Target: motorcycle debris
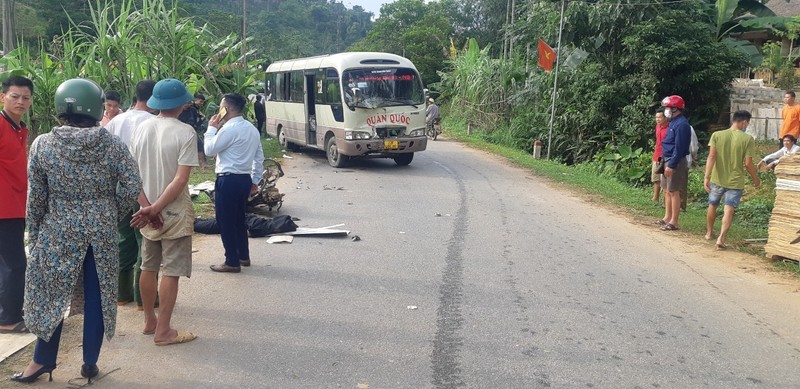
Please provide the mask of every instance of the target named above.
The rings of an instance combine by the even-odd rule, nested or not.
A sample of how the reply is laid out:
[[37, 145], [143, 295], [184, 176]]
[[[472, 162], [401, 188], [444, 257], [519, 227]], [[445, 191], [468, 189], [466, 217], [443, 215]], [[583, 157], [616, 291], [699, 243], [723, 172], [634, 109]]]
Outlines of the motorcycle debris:
[[358, 235], [354, 235], [351, 239], [352, 241], [357, 242], [355, 241], [360, 241], [361, 239]]
[[440, 213], [435, 213], [434, 216], [436, 217], [440, 217], [443, 215]]
[[418, 308], [419, 307], [412, 305], [407, 306], [407, 309], [410, 310], [417, 310]]

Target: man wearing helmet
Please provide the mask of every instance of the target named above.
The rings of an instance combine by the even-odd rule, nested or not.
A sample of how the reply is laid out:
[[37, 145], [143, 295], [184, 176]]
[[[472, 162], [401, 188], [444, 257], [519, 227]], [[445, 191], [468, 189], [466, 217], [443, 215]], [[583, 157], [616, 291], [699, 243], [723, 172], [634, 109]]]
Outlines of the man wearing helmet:
[[661, 229], [666, 231], [679, 230], [678, 221], [681, 203], [680, 189], [688, 183], [688, 163], [686, 156], [690, 154], [691, 128], [684, 114], [685, 102], [680, 96], [674, 95], [662, 99], [661, 105], [665, 108], [664, 115], [670, 121], [667, 132], [662, 142], [663, 157], [666, 163], [662, 185], [665, 191], [665, 217], [658, 222], [662, 225]]
[[426, 109], [426, 121], [429, 125], [433, 125], [435, 121], [440, 120], [440, 111], [433, 98], [429, 98], [428, 101], [429, 105]]

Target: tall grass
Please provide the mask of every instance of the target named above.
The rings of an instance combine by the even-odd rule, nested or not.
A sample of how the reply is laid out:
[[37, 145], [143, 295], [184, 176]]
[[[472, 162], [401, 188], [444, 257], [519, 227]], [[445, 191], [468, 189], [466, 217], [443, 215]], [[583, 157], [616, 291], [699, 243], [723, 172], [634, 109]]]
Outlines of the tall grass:
[[73, 23], [68, 31], [49, 42], [40, 42], [38, 49], [22, 46], [0, 59], [0, 65], [6, 69], [0, 76], [0, 80], [13, 74], [26, 76], [34, 80], [35, 94], [30, 120], [32, 130], [37, 133], [48, 132], [55, 124], [53, 105], [53, 93], [58, 85], [69, 78], [84, 77], [95, 81], [107, 90], [119, 90], [124, 97], [132, 98], [136, 83], [144, 79], [176, 78], [184, 81], [192, 92], [201, 91], [207, 94], [212, 103], [224, 93], [235, 92], [246, 95], [255, 91], [255, 68], [242, 63], [240, 55], [242, 41], [234, 34], [219, 39], [205, 25], [197, 26], [192, 19], [180, 16], [175, 2], [170, 6], [159, 0], [121, 0], [118, 9], [110, 1], [94, 0], [91, 5], [91, 21], [80, 24]]

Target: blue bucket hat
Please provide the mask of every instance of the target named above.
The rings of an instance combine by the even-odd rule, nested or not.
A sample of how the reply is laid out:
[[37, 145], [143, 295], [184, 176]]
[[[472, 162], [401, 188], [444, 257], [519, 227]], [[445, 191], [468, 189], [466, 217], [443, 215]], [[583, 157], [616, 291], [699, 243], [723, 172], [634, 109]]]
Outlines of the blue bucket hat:
[[176, 79], [169, 78], [157, 82], [154, 87], [152, 95], [147, 102], [147, 106], [153, 109], [160, 110], [169, 110], [177, 108], [193, 100], [193, 97], [182, 82]]

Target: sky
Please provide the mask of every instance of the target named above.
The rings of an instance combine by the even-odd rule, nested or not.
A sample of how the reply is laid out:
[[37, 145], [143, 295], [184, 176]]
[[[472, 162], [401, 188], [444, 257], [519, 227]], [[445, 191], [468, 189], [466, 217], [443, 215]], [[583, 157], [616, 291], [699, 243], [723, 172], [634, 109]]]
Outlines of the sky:
[[363, 7], [367, 12], [372, 12], [376, 18], [379, 16], [379, 12], [381, 5], [387, 3], [391, 3], [393, 0], [342, 0], [342, 2], [347, 8], [351, 8], [356, 5]]

